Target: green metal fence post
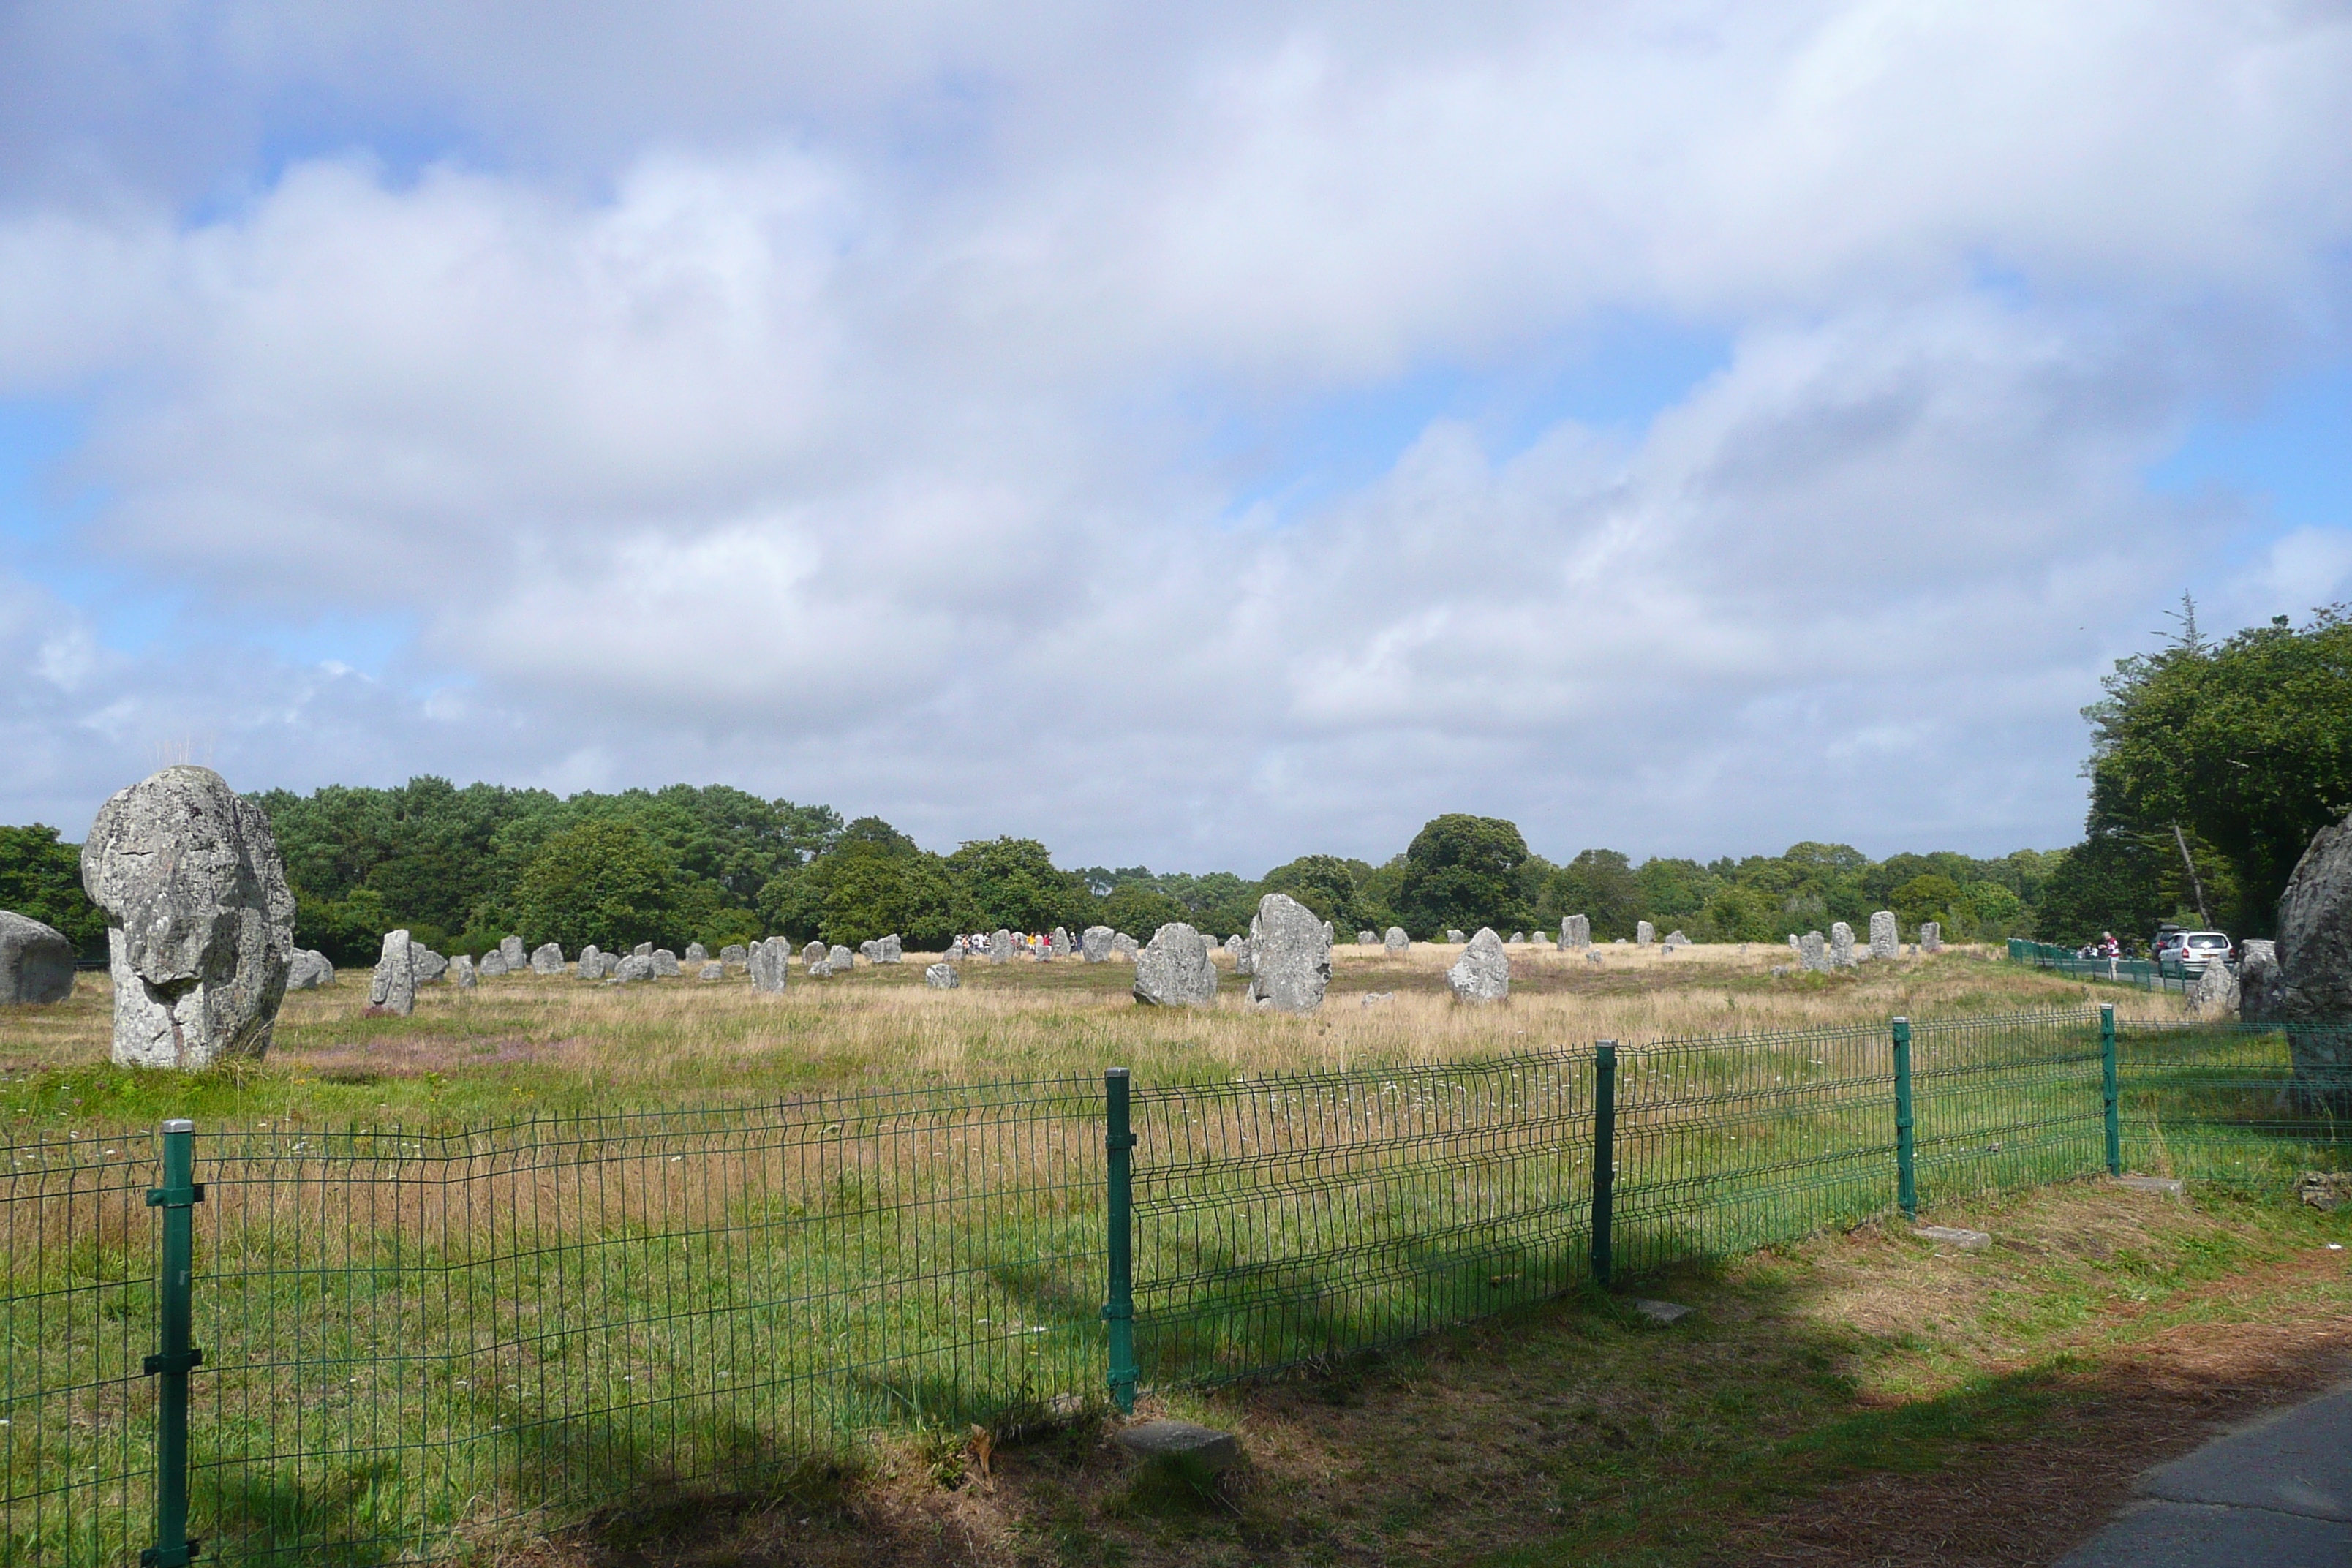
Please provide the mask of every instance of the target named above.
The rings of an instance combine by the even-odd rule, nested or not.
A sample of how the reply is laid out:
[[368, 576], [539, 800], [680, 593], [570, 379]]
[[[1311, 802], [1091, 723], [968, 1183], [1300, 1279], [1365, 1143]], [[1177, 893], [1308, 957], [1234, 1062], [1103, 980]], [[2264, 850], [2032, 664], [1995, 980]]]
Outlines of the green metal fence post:
[[1893, 1054], [1895, 1085], [1898, 1204], [1906, 1219], [1916, 1221], [1917, 1205], [1915, 1168], [1914, 1121], [1910, 1026], [1906, 1017], [1897, 1017], [1892, 1019]]
[[2115, 1009], [2111, 1004], [2100, 1006], [2105, 1155], [2106, 1165], [2110, 1176], [2121, 1176], [2121, 1159], [2118, 1057]]
[[145, 1358], [144, 1373], [159, 1377], [156, 1424], [156, 1543], [141, 1553], [143, 1568], [186, 1568], [197, 1553], [198, 1542], [187, 1535], [188, 1486], [188, 1375], [203, 1360], [192, 1342], [193, 1205], [204, 1201], [204, 1187], [193, 1178], [193, 1121], [177, 1118], [163, 1123], [162, 1185], [148, 1191], [148, 1205], [163, 1209], [162, 1272], [159, 1309], [159, 1352]]
[[1616, 1062], [1615, 1041], [1598, 1041], [1595, 1072], [1594, 1103], [1595, 1121], [1592, 1176], [1590, 1257], [1595, 1283], [1605, 1289], [1612, 1283], [1612, 1250]]
[[1124, 1415], [1133, 1412], [1138, 1375], [1134, 1352], [1131, 1245], [1131, 1152], [1139, 1142], [1130, 1129], [1129, 1070], [1122, 1068], [1106, 1070], [1108, 1295], [1101, 1314], [1108, 1323], [1108, 1386], [1117, 1406]]

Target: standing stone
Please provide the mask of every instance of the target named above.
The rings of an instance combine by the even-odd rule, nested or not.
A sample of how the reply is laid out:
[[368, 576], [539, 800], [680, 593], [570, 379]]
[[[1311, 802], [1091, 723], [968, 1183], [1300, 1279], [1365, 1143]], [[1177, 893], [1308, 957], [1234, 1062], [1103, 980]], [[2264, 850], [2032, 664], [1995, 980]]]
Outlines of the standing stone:
[[637, 943], [632, 950], [632, 956], [648, 958], [652, 956], [655, 951], [653, 943], [649, 942]]
[[925, 984], [935, 989], [950, 989], [959, 987], [961, 984], [960, 975], [952, 964], [942, 962], [928, 965], [924, 973]]
[[1900, 948], [1896, 916], [1893, 911], [1882, 910], [1871, 914], [1869, 924], [1869, 953], [1873, 960], [1890, 960], [1899, 957]]
[[500, 950], [493, 949], [484, 954], [478, 967], [479, 974], [486, 977], [494, 977], [503, 975], [509, 972], [503, 953]]
[[1563, 917], [1559, 943], [1563, 950], [1582, 950], [1591, 947], [1590, 916], [1580, 913]]
[[611, 972], [611, 977], [624, 984], [652, 979], [655, 974], [655, 961], [651, 954], [633, 952], [625, 957], [620, 958]]
[[1088, 963], [1097, 963], [1107, 961], [1110, 955], [1113, 939], [1117, 934], [1112, 928], [1103, 925], [1094, 925], [1087, 928], [1082, 934], [1080, 948], [1082, 959]]
[[1410, 946], [1408, 935], [1402, 927], [1392, 925], [1386, 930], [1383, 938], [1383, 946], [1388, 952], [1393, 954], [1405, 952]]
[[1515, 931], [1508, 940], [1509, 944], [1525, 945], [1528, 940], [1526, 931]]
[[750, 962], [750, 952], [746, 945], [741, 943], [730, 943], [722, 948], [719, 957], [720, 963], [734, 968], [747, 968]]
[[1830, 935], [1830, 963], [1834, 967], [1852, 967], [1856, 963], [1853, 932], [1850, 925], [1843, 921], [1837, 921], [1832, 924]]
[[667, 949], [656, 949], [649, 955], [653, 975], [663, 977], [677, 977], [681, 972], [679, 961], [676, 953]]
[[682, 963], [701, 964], [709, 961], [709, 954], [704, 944], [698, 941], [689, 943], [681, 957]]
[[846, 946], [837, 944], [829, 949], [827, 957], [834, 973], [847, 973], [853, 972], [855, 965], [855, 956]]
[[903, 943], [900, 936], [894, 932], [885, 936], [877, 941], [876, 962], [887, 964], [900, 964], [903, 961]]
[[1801, 945], [1799, 935], [1791, 931], [1787, 937], [1788, 944], [1792, 951], [1800, 951]]
[[[76, 952], [68, 938], [43, 922], [16, 912], [0, 911], [0, 1005], [50, 1004], [67, 999], [72, 992]], [[308, 954], [294, 954], [292, 963], [299, 968]]]
[[1360, 930], [1357, 934], [1356, 942], [1358, 946], [1367, 946], [1375, 945], [1380, 940], [1374, 931], [1368, 930]]
[[819, 941], [812, 940], [804, 945], [800, 953], [800, 961], [804, 964], [816, 963], [826, 958], [829, 951], [826, 944]]
[[82, 850], [81, 871], [84, 889], [107, 917], [113, 991], [113, 1058], [118, 1065], [203, 1068], [224, 1057], [262, 1057], [269, 1047], [290, 963], [294, 902], [265, 812], [237, 796], [216, 773], [202, 767], [175, 765], [118, 793], [102, 805]]
[[438, 981], [446, 974], [449, 967], [449, 960], [431, 949], [412, 942], [412, 970], [419, 986]]
[[510, 934], [500, 941], [499, 951], [506, 973], [521, 973], [528, 962], [524, 942], [518, 935]]
[[726, 971], [724, 963], [717, 961], [707, 961], [699, 966], [698, 978], [705, 982], [722, 981]]
[[2274, 940], [2247, 939], [2241, 945], [2241, 959], [2238, 977], [2240, 991], [2240, 1016], [2250, 1022], [2273, 1016], [2275, 992], [2280, 983]]
[[1654, 925], [1649, 921], [1638, 921], [1635, 940], [1637, 945], [1646, 946], [1654, 944], [1655, 939]]
[[1137, 955], [1133, 994], [1137, 1003], [1149, 1005], [1203, 1005], [1213, 1000], [1218, 978], [1209, 957], [1208, 940], [1188, 923], [1172, 922], [1160, 927], [1151, 940]]
[[560, 975], [564, 972], [565, 961], [561, 946], [557, 943], [551, 942], [542, 944], [530, 953], [530, 965], [533, 973], [541, 975]]
[[1058, 959], [1067, 957], [1071, 950], [1071, 940], [1068, 932], [1064, 927], [1056, 926], [1050, 935], [1050, 949], [1052, 956]]
[[1324, 940], [1328, 947], [1336, 942], [1336, 933], [1333, 922], [1328, 920], [1321, 922]]
[[2210, 962], [2189, 990], [2186, 1000], [2196, 1017], [2207, 1020], [2235, 1019], [2239, 1015], [2241, 994], [2239, 976], [2231, 970], [2226, 963], [2215, 960]]
[[877, 944], [875, 939], [866, 939], [859, 944], [858, 954], [866, 959], [870, 966], [876, 960]]
[[787, 989], [791, 954], [786, 940], [776, 936], [751, 946], [746, 955], [752, 992], [760, 994], [782, 994]]
[[451, 961], [450, 972], [454, 986], [458, 989], [474, 989], [478, 984], [474, 963], [470, 956], [462, 954]]
[[830, 978], [835, 972], [829, 958], [821, 958], [806, 966], [806, 973], [813, 978]]
[[1921, 924], [1917, 946], [1920, 951], [1927, 953], [1937, 953], [1944, 950], [1939, 923], [1931, 921]]
[[413, 1016], [416, 986], [411, 934], [406, 929], [399, 929], [386, 934], [383, 939], [381, 954], [371, 982], [368, 1009], [402, 1016]]
[[1815, 931], [1805, 934], [1799, 942], [1801, 968], [1808, 973], [1825, 972], [1830, 966], [1827, 946], [1821, 931]]
[[1481, 928], [1445, 975], [1457, 1000], [1473, 1003], [1497, 1002], [1508, 996], [1509, 962], [1504, 945], [1491, 928]]
[[1009, 930], [1000, 928], [990, 938], [987, 958], [991, 964], [1002, 964], [1011, 962], [1014, 949], [1014, 940]]
[[2277, 905], [2274, 975], [2263, 975], [2258, 1007], [2247, 1016], [2286, 1026], [2295, 1095], [2305, 1109], [2339, 1118], [2352, 1116], [2352, 1031], [2344, 1027], [2352, 1018], [2352, 817], [2316, 831], [2289, 879]]
[[1254, 916], [1251, 937], [1244, 937], [1237, 935], [1229, 937], [1224, 946], [1233, 962], [1236, 975], [1246, 977], [1254, 973], [1255, 938], [1258, 931], [1257, 922]]
[[584, 980], [593, 980], [600, 977], [603, 971], [603, 955], [600, 949], [593, 942], [584, 946], [578, 954], [577, 970], [579, 977]]
[[1112, 952], [1131, 963], [1138, 962], [1139, 954], [1139, 944], [1132, 936], [1120, 931], [1114, 933], [1111, 942]]
[[1449, 928], [1445, 933], [1445, 940], [1448, 944], [1463, 944], [1467, 939], [1462, 931]]
[[1323, 998], [1331, 975], [1331, 944], [1327, 925], [1287, 894], [1275, 893], [1263, 896], [1252, 925], [1252, 937], [1246, 945], [1250, 963], [1249, 1000], [1258, 1007], [1299, 1015], [1316, 1010]]
[[1664, 940], [1663, 945], [1672, 948], [1690, 945], [1689, 938], [1678, 929], [1668, 934]]
[[[290, 955], [288, 991], [309, 990], [333, 984], [334, 974], [333, 965], [319, 951], [297, 950]], [[5, 976], [0, 976], [0, 984], [5, 984]]]

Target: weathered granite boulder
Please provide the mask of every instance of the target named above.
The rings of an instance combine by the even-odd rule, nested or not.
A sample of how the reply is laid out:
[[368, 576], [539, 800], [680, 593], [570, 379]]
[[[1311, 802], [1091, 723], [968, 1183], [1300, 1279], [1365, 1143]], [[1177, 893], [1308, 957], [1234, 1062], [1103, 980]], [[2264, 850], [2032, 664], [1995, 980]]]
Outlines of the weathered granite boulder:
[[1071, 950], [1071, 939], [1066, 928], [1056, 925], [1049, 935], [1049, 956], [1058, 959], [1069, 956]]
[[705, 982], [712, 982], [723, 980], [726, 971], [726, 965], [720, 961], [706, 961], [698, 968], [698, 978]]
[[632, 951], [632, 956], [650, 958], [656, 950], [653, 943], [648, 941], [635, 944]]
[[1110, 955], [1113, 939], [1118, 933], [1109, 926], [1095, 925], [1086, 929], [1081, 937], [1081, 956], [1087, 963], [1098, 963], [1107, 961]]
[[634, 952], [620, 959], [613, 966], [608, 976], [624, 984], [652, 979], [656, 973], [655, 960], [652, 955]]
[[371, 981], [368, 1010], [403, 1016], [413, 1016], [416, 988], [412, 936], [406, 929], [397, 929], [383, 937], [381, 954]]
[[1639, 945], [1646, 946], [1654, 943], [1655, 936], [1654, 924], [1647, 921], [1637, 921], [1635, 942]]
[[1507, 941], [1509, 944], [1523, 945], [1527, 943], [1527, 932], [1523, 931], [1514, 931]]
[[478, 966], [478, 974], [485, 977], [501, 976], [508, 973], [508, 967], [503, 952], [497, 949], [493, 949], [484, 954]]
[[1825, 972], [1831, 965], [1827, 944], [1822, 933], [1816, 931], [1806, 933], [1799, 942], [1801, 968], [1808, 973]]
[[412, 967], [417, 984], [421, 985], [436, 982], [445, 976], [450, 966], [450, 962], [446, 956], [412, 941]]
[[823, 979], [831, 977], [835, 972], [829, 958], [821, 958], [806, 966], [805, 973], [812, 978]]
[[1873, 960], [1891, 960], [1899, 957], [1900, 947], [1896, 917], [1893, 911], [1880, 910], [1871, 914], [1869, 924], [1869, 954]]
[[[2247, 1015], [2263, 1022], [2286, 1024], [2296, 1095], [2305, 1107], [2340, 1117], [2352, 1115], [2352, 816], [2344, 822], [2319, 829], [2314, 836], [2290, 878], [2277, 905], [2274, 975], [2242, 976], [2242, 994], [2258, 1006]], [[2257, 998], [2251, 981], [2262, 981]]]
[[449, 974], [454, 987], [457, 989], [472, 989], [478, 986], [478, 980], [474, 962], [470, 956], [461, 954], [451, 961]]
[[788, 942], [782, 937], [773, 937], [751, 945], [747, 951], [747, 961], [752, 991], [762, 994], [781, 994], [787, 989], [792, 955]]
[[0, 1005], [51, 1004], [64, 1000], [71, 994], [75, 972], [75, 951], [69, 939], [45, 923], [15, 912], [0, 911]]
[[1244, 945], [1250, 961], [1248, 999], [1258, 1007], [1296, 1014], [1310, 1013], [1320, 1005], [1331, 976], [1331, 946], [1326, 924], [1288, 894], [1274, 893], [1263, 896], [1252, 923], [1252, 937]]
[[698, 965], [702, 964], [709, 961], [709, 954], [705, 945], [698, 941], [689, 943], [684, 952], [680, 955], [682, 963]]
[[654, 950], [648, 956], [652, 965], [652, 973], [657, 977], [677, 977], [681, 972], [680, 963], [677, 954], [665, 948]]
[[1384, 948], [1391, 953], [1402, 953], [1409, 950], [1410, 939], [1402, 927], [1392, 925], [1386, 930], [1382, 939]]
[[1009, 963], [1013, 955], [1015, 944], [1013, 935], [1008, 930], [1000, 928], [990, 937], [987, 953], [987, 961], [994, 965]]
[[722, 948], [719, 957], [721, 963], [736, 968], [747, 968], [750, 963], [750, 949], [743, 943], [730, 943]]
[[874, 939], [866, 939], [858, 945], [857, 953], [866, 959], [870, 966], [875, 961], [877, 944]]
[[825, 943], [819, 941], [812, 940], [803, 946], [800, 953], [800, 961], [804, 964], [812, 963], [824, 959], [829, 951]]
[[835, 973], [846, 973], [852, 972], [855, 966], [855, 956], [846, 946], [837, 944], [830, 948], [827, 957]]
[[520, 973], [527, 966], [528, 959], [525, 945], [519, 935], [510, 934], [500, 941], [499, 952], [507, 973]]
[[2241, 943], [2238, 976], [2240, 991], [2240, 1017], [2248, 1021], [2258, 1021], [2272, 1016], [2274, 1004], [2273, 994], [2280, 983], [2274, 940], [2247, 939]]
[[593, 979], [601, 977], [603, 971], [602, 962], [604, 956], [595, 944], [590, 943], [582, 948], [577, 960], [577, 973], [581, 979]]
[[954, 965], [941, 961], [927, 966], [924, 974], [925, 983], [929, 987], [936, 989], [950, 989], [959, 987], [961, 984], [960, 975]]
[[206, 768], [175, 765], [118, 793], [102, 805], [82, 850], [81, 869], [84, 889], [107, 917], [113, 991], [113, 1058], [119, 1065], [202, 1068], [224, 1057], [261, 1057], [270, 1043], [289, 967], [294, 904], [266, 813], [236, 795], [218, 774]]
[[1258, 934], [1258, 923], [1254, 916], [1250, 936], [1229, 938], [1225, 946], [1237, 975], [1246, 977], [1255, 973], [1256, 938]]
[[1160, 927], [1151, 940], [1137, 955], [1133, 994], [1138, 1004], [1151, 1005], [1203, 1005], [1213, 1000], [1217, 984], [1216, 972], [1210, 959], [1208, 939], [1186, 922], [1172, 922]]
[[1832, 924], [1830, 935], [1830, 963], [1832, 967], [1852, 967], [1856, 963], [1854, 934], [1850, 925], [1843, 921], [1837, 921]]
[[560, 944], [550, 941], [530, 952], [529, 961], [531, 973], [541, 975], [561, 975], [564, 971], [566, 962]]
[[1369, 930], [1359, 930], [1356, 938], [1356, 944], [1360, 946], [1369, 946], [1377, 944], [1379, 941], [1378, 934]]
[[1114, 932], [1110, 947], [1114, 953], [1131, 963], [1138, 961], [1139, 952], [1139, 945], [1135, 938], [1124, 931]]
[[1449, 928], [1445, 933], [1445, 940], [1448, 944], [1461, 944], [1466, 942], [1467, 938], [1462, 931]]
[[2189, 987], [2185, 1000], [2194, 1016], [2205, 1020], [2234, 1019], [2238, 1017], [2241, 1000], [2239, 977], [2224, 962], [2211, 961]]
[[1491, 928], [1480, 928], [1445, 976], [1457, 1000], [1473, 1003], [1498, 1002], [1508, 996], [1509, 962], [1504, 945]]
[[1564, 917], [1560, 927], [1559, 944], [1563, 950], [1581, 950], [1591, 946], [1590, 917], [1580, 913]]
[[1675, 930], [1668, 934], [1663, 941], [1663, 945], [1673, 947], [1682, 947], [1690, 945], [1690, 940], [1681, 930]]
[[334, 967], [320, 952], [310, 950], [297, 950], [291, 953], [287, 989], [290, 991], [316, 989], [334, 983]]
[[1917, 945], [1920, 951], [1927, 953], [1934, 953], [1942, 952], [1944, 944], [1942, 940], [1939, 922], [1931, 921], [1921, 924]]

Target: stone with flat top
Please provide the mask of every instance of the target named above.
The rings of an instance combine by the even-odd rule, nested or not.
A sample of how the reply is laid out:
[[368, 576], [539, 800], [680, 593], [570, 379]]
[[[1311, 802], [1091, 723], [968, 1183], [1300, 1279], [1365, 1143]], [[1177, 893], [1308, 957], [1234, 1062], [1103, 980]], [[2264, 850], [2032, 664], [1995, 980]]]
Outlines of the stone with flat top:
[[1914, 1228], [1913, 1234], [1917, 1237], [1952, 1246], [1969, 1251], [1989, 1249], [1992, 1240], [1988, 1233], [1961, 1227], [1933, 1226]]
[[1119, 1430], [1114, 1439], [1125, 1449], [1145, 1459], [1175, 1459], [1198, 1464], [1213, 1473], [1234, 1468], [1243, 1458], [1240, 1444], [1234, 1435], [1181, 1420], [1161, 1417]]

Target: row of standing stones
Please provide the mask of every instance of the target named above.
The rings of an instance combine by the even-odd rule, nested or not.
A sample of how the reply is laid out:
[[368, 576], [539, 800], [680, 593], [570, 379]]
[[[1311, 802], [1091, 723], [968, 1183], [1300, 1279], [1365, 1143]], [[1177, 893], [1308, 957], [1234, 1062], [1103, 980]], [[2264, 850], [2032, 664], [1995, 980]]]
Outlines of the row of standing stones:
[[[291, 945], [294, 902], [266, 816], [207, 768], [177, 765], [119, 792], [103, 805], [82, 849], [83, 887], [106, 916], [114, 1003], [113, 1058], [128, 1066], [200, 1068], [224, 1057], [264, 1055], [287, 988], [331, 979], [332, 965]], [[2352, 1017], [2352, 818], [2315, 833], [2281, 898], [2276, 942], [2248, 942], [2239, 973], [2211, 965], [2191, 1001], [2264, 1023], [2335, 1022]], [[934, 987], [957, 985], [955, 959], [1080, 956], [1091, 963], [1123, 955], [1135, 963], [1135, 999], [1149, 1005], [1202, 1005], [1217, 990], [1210, 938], [1181, 921], [1161, 927], [1147, 945], [1099, 925], [1073, 939], [1057, 929], [1041, 954], [1000, 930], [979, 950], [963, 942], [925, 974]], [[1265, 895], [1245, 937], [1226, 943], [1257, 1007], [1304, 1013], [1320, 1005], [1330, 974], [1331, 927], [1286, 894]], [[529, 954], [513, 936], [480, 962], [446, 959], [393, 931], [371, 984], [371, 1004], [396, 1013], [413, 1007], [415, 986], [449, 975], [462, 988], [481, 973], [562, 972], [562, 950], [550, 943]], [[0, 1001], [56, 1001], [70, 993], [72, 950], [62, 936], [37, 921], [0, 911]], [[1467, 939], [1446, 976], [1456, 996], [1477, 1003], [1507, 995], [1510, 965], [1502, 938], [1485, 928]], [[793, 955], [782, 937], [709, 956], [696, 944], [685, 955], [709, 980], [740, 963], [761, 992], [784, 989]], [[584, 950], [576, 967], [583, 976], [618, 982], [679, 972], [677, 956], [644, 944], [626, 957]], [[1855, 963], [1853, 931], [1842, 922], [1791, 941], [1807, 970]], [[812, 942], [800, 958], [813, 974], [849, 969], [860, 954]], [[1870, 952], [1876, 958], [1898, 953], [1895, 915], [1882, 910], [1871, 919]], [[1589, 921], [1578, 914], [1561, 921], [1560, 948], [1591, 947]], [[2342, 1050], [2332, 1030], [2294, 1036], [2299, 1067], [2306, 1052]], [[898, 963], [901, 946], [894, 936], [865, 944], [868, 963]], [[1391, 926], [1381, 942], [1392, 953], [1409, 947], [1406, 932]], [[1921, 950], [1941, 946], [1935, 926], [1921, 929]]]

